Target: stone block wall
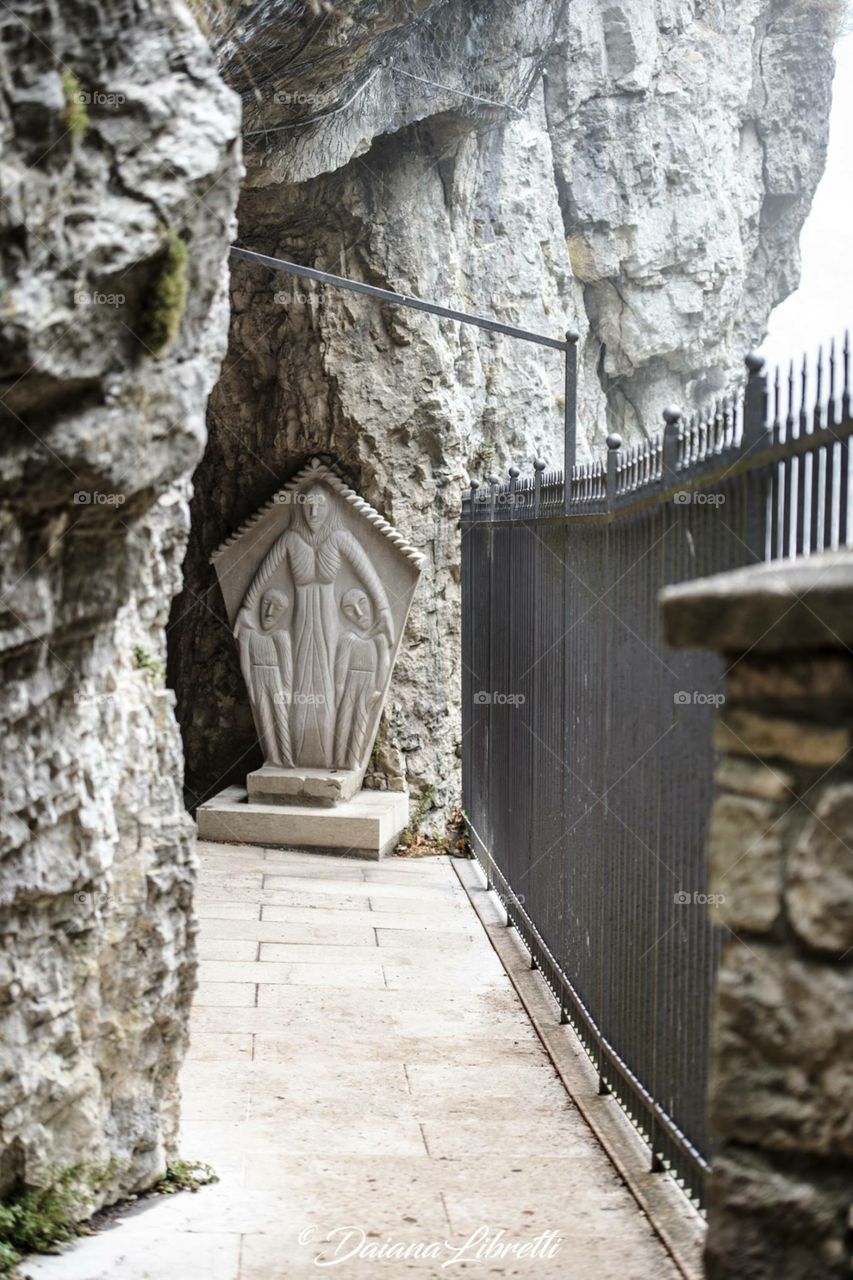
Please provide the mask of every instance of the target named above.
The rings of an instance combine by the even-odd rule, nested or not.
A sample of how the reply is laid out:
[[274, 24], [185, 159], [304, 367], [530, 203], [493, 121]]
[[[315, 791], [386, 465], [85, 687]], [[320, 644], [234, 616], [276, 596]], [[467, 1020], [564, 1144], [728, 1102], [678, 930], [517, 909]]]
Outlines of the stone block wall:
[[710, 1181], [706, 1274], [712, 1280], [827, 1280], [850, 1275], [849, 1217], [853, 1194], [853, 557], [845, 552], [739, 571], [669, 590], [663, 599], [669, 641], [676, 645], [720, 649], [726, 656], [726, 699], [715, 730], [720, 757], [708, 843], [709, 891], [724, 940], [715, 1001], [709, 1107], [711, 1126], [719, 1145]]

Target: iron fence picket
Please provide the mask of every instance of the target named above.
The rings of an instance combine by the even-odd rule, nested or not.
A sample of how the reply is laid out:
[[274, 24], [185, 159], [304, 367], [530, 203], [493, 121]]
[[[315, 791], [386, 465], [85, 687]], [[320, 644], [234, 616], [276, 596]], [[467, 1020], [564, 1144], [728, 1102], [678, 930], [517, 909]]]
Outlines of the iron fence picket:
[[[760, 361], [751, 360], [746, 392], [688, 420], [668, 411], [663, 434], [630, 450], [610, 436], [605, 459], [571, 466], [564, 475], [537, 462], [533, 478], [512, 473], [509, 484], [472, 492], [463, 505], [463, 661], [472, 668], [464, 677], [463, 799], [477, 854], [508, 902], [509, 914], [598, 1070], [601, 1084], [619, 1101], [649, 1143], [652, 1168], [667, 1168], [700, 1201], [710, 1154], [704, 1107], [711, 998], [721, 939], [708, 918], [704, 851], [712, 792], [714, 708], [722, 693], [722, 664], [718, 654], [669, 651], [662, 637], [657, 602], [661, 587], [763, 560], [848, 544], [850, 464], [849, 344], [845, 341], [841, 364], [830, 356], [827, 404], [819, 377], [815, 401], [807, 402], [807, 373], [768, 383]], [[474, 706], [476, 688], [524, 699], [520, 707], [492, 697], [487, 707]]]

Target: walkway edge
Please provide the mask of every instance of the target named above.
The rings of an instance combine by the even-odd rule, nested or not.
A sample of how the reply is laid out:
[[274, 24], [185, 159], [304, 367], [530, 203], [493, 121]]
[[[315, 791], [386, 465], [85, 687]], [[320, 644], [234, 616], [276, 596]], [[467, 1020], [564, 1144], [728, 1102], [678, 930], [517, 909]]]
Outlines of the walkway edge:
[[485, 877], [476, 860], [450, 857], [450, 861], [541, 1042], [570, 1097], [650, 1223], [685, 1280], [703, 1280], [702, 1253], [706, 1223], [668, 1174], [650, 1172], [648, 1150], [613, 1097], [598, 1095], [595, 1070], [570, 1026], [559, 1025], [557, 1003], [538, 970], [531, 970], [529, 956], [515, 929], [506, 928], [496, 895], [487, 889]]

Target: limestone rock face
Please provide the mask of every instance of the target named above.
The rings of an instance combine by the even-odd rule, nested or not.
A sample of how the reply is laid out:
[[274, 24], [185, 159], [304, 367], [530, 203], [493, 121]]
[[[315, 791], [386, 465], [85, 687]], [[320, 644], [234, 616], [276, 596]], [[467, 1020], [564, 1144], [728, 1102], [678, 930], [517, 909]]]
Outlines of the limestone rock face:
[[831, 74], [832, 8], [798, 0], [716, 0], [691, 4], [681, 0], [571, 0], [564, 37], [548, 57], [546, 102], [555, 169], [573, 270], [583, 286], [588, 322], [602, 346], [600, 372], [614, 429], [630, 434], [657, 429], [664, 404], [703, 405], [730, 384], [744, 353], [761, 338], [771, 308], [796, 287], [799, 275], [798, 236], [824, 163]]
[[[759, 339], [771, 307], [797, 281], [797, 235], [823, 164], [831, 73], [831, 35], [817, 0], [573, 0], [569, 5], [534, 0], [336, 0], [332, 7], [279, 0], [252, 7], [225, 0], [210, 11], [211, 37], [227, 76], [245, 95], [248, 175], [240, 210], [240, 241], [247, 247], [559, 336], [570, 326], [579, 328], [581, 460], [613, 428], [635, 435], [658, 429], [664, 403], [704, 401], [740, 373], [743, 352]], [[433, 786], [436, 805], [458, 799], [459, 691], [459, 508], [462, 485], [514, 463], [529, 468], [537, 452], [555, 467], [562, 462], [562, 369], [559, 354], [238, 263], [231, 272], [234, 304], [228, 365], [211, 403], [208, 450], [199, 471], [185, 593], [176, 610], [172, 652], [190, 780], [196, 799], [239, 777], [253, 758], [251, 720], [207, 558], [211, 550], [314, 452], [330, 452], [348, 469], [353, 486], [428, 557], [376, 752], [375, 785], [405, 775], [415, 794]]]
[[239, 102], [223, 84], [189, 11], [170, 0], [144, 6], [113, 0], [97, 5], [29, 0], [4, 13], [0, 86], [4, 204], [0, 214], [2, 438], [0, 449], [2, 734], [5, 750], [0, 838], [0, 1017], [5, 1067], [0, 1077], [0, 1193], [49, 1181], [57, 1171], [85, 1161], [88, 1176], [111, 1170], [91, 1206], [156, 1180], [175, 1137], [177, 1080], [194, 977], [192, 828], [182, 807], [180, 740], [162, 670], [169, 605], [177, 589], [188, 527], [188, 475], [203, 450], [205, 402], [224, 352], [227, 321], [225, 260], [239, 172]]

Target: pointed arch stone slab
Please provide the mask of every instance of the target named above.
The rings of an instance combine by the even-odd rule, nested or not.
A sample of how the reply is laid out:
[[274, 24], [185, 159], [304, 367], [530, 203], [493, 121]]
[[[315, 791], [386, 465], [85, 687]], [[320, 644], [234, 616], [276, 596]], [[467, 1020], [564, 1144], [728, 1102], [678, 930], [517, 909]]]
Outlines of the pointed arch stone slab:
[[348, 801], [360, 788], [372, 749], [423, 559], [379, 513], [347, 485], [331, 461], [315, 457], [211, 555], [237, 646], [248, 699], [266, 763], [247, 779], [249, 798], [267, 804], [328, 806]]

